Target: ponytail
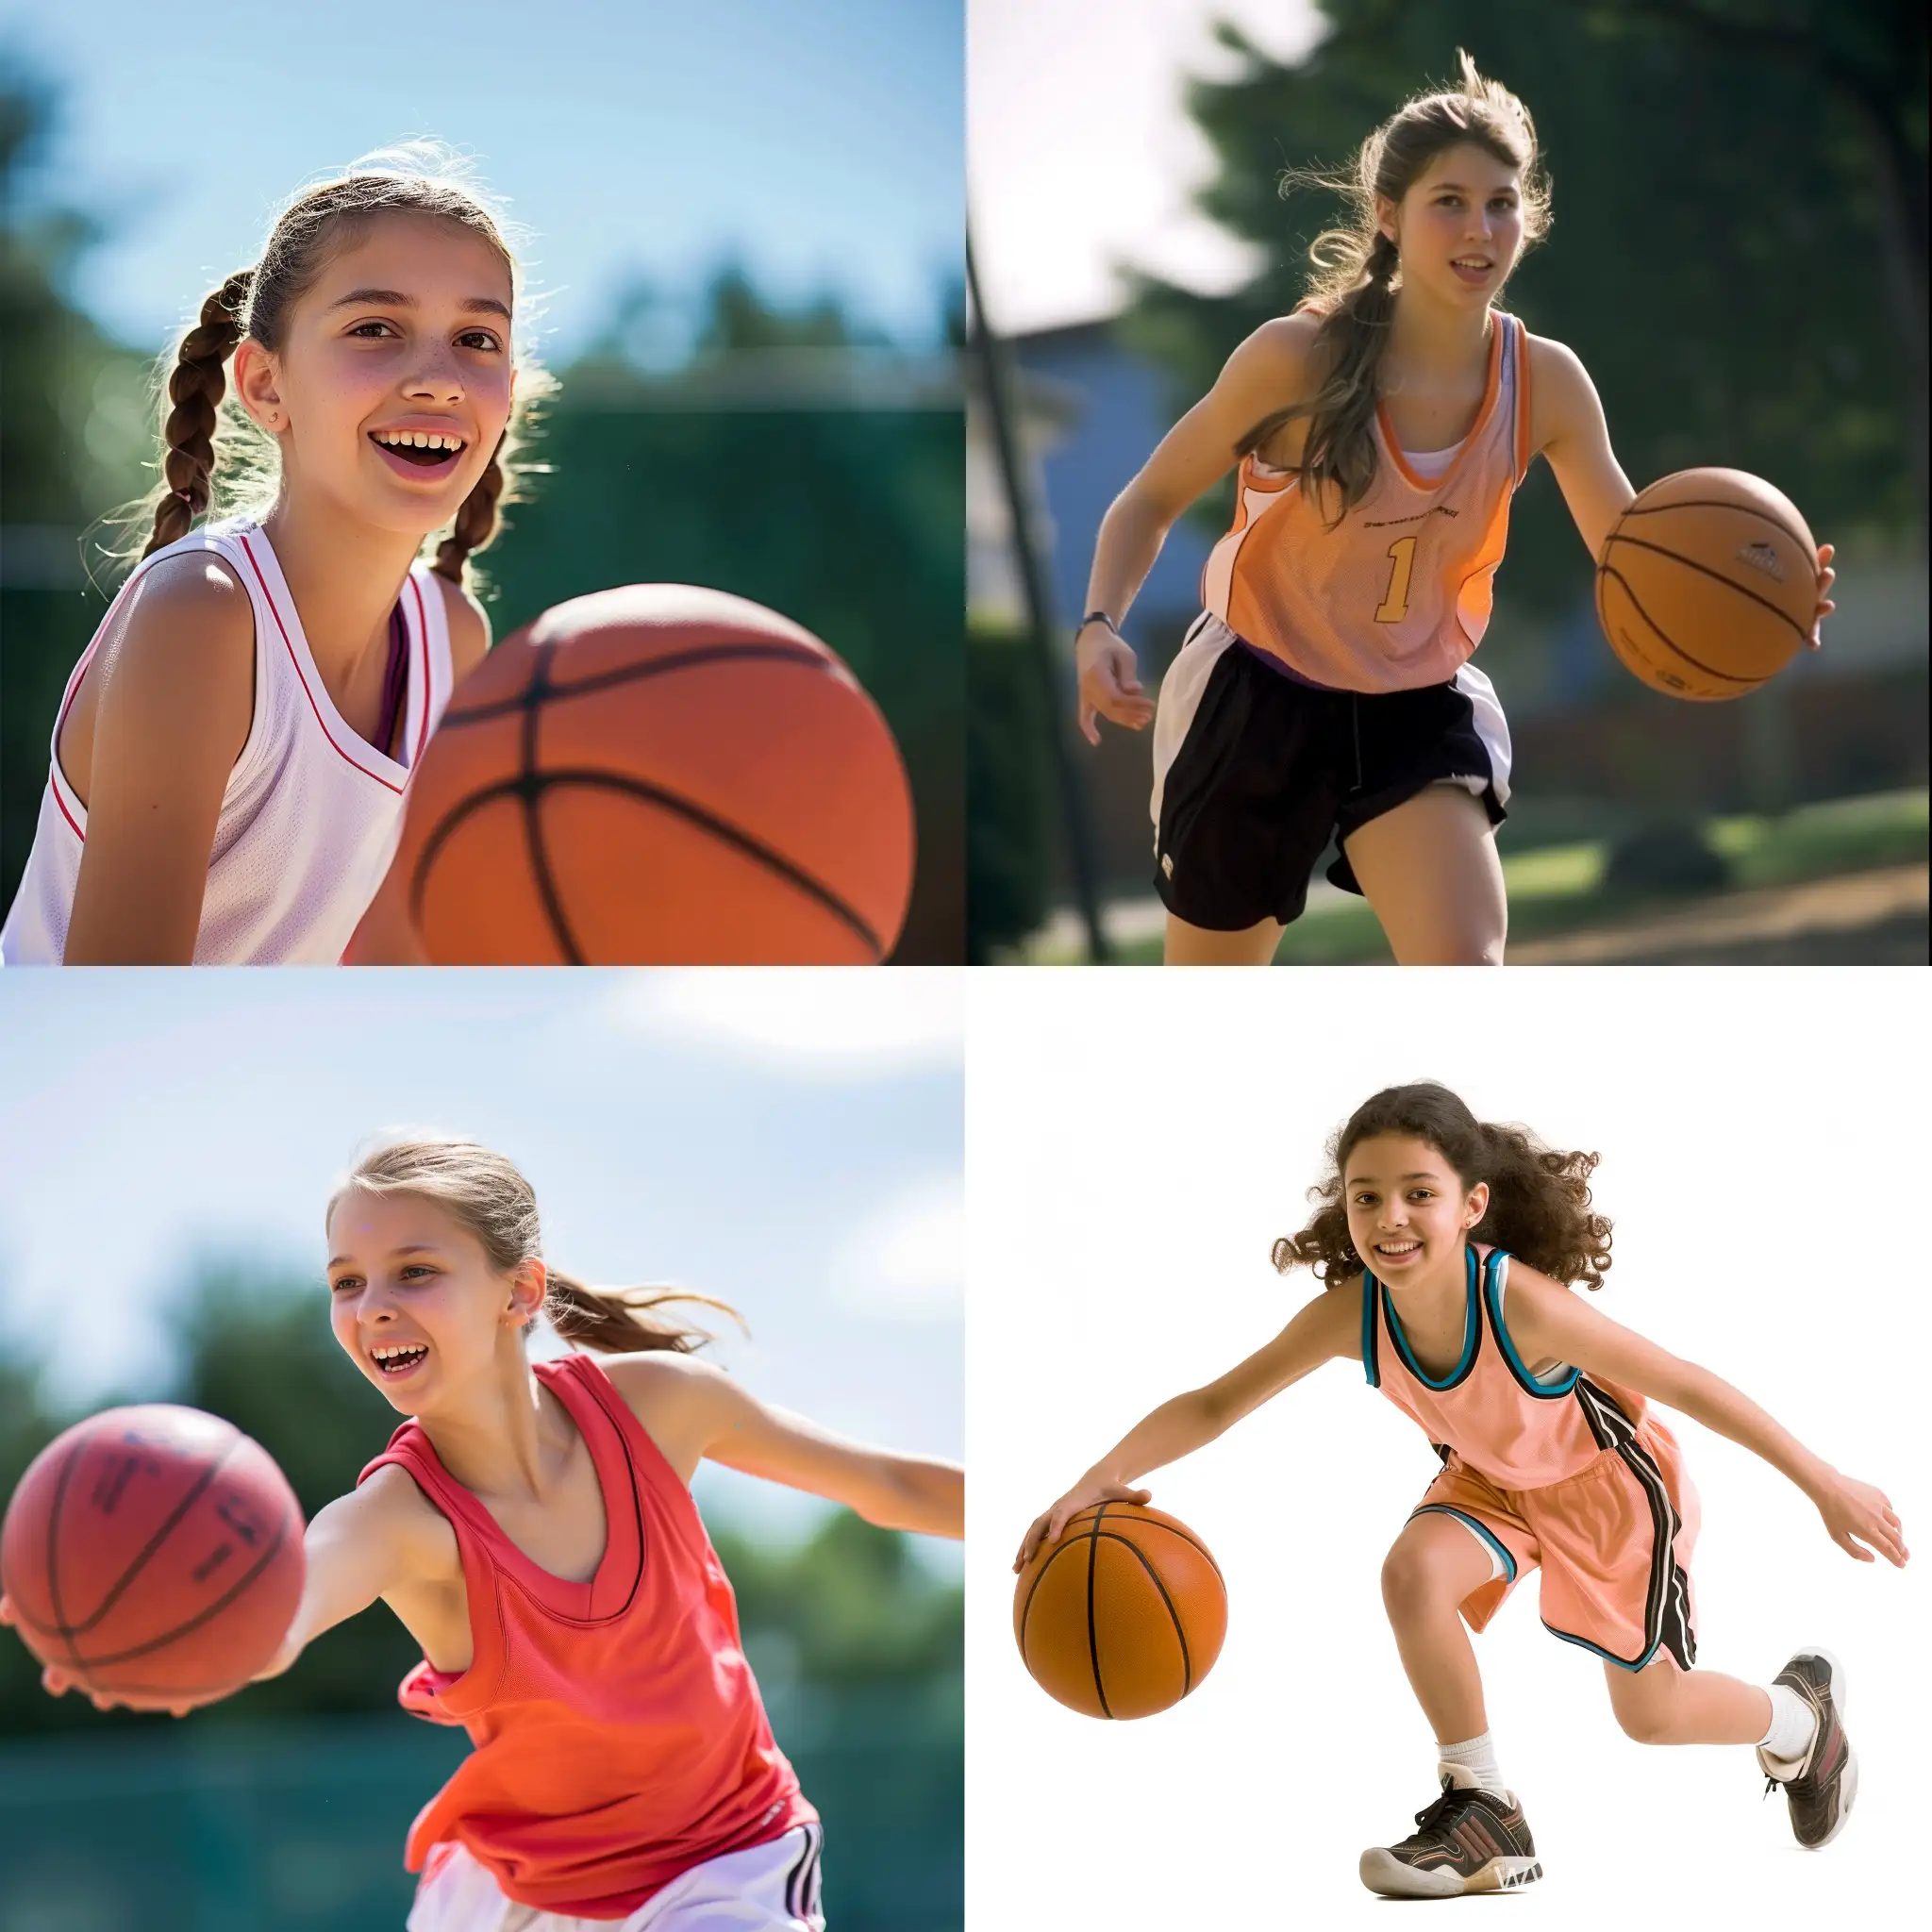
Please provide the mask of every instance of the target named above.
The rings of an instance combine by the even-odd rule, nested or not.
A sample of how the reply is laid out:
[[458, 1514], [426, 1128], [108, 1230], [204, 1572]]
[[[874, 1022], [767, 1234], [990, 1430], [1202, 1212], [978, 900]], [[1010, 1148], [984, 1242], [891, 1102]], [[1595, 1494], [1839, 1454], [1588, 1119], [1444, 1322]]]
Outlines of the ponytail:
[[593, 1288], [554, 1269], [548, 1271], [544, 1313], [560, 1339], [608, 1355], [657, 1350], [691, 1354], [715, 1339], [712, 1331], [669, 1319], [654, 1311], [667, 1304], [699, 1304], [724, 1312], [748, 1335], [741, 1318], [729, 1305], [708, 1296], [669, 1288]]
[[251, 267], [235, 273], [203, 303], [196, 325], [183, 336], [166, 389], [172, 407], [163, 427], [165, 491], [154, 505], [152, 533], [142, 554], [143, 558], [187, 535], [193, 521], [205, 514], [213, 497], [214, 440], [226, 386], [224, 367], [246, 331], [245, 310], [255, 273]]

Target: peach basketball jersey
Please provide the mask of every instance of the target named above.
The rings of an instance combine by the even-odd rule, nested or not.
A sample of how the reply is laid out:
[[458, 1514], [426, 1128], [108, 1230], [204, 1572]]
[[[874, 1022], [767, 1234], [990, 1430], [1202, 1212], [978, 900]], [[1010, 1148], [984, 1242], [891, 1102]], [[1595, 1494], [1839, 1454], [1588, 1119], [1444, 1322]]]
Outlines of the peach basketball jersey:
[[1246, 642], [1283, 660], [1295, 675], [1325, 687], [1366, 692], [1414, 689], [1447, 682], [1476, 649], [1491, 614], [1493, 575], [1504, 556], [1510, 499], [1528, 467], [1529, 406], [1527, 336], [1517, 319], [1496, 312], [1484, 397], [1474, 425], [1441, 475], [1425, 476], [1406, 458], [1379, 403], [1375, 414], [1376, 475], [1364, 498], [1329, 528], [1336, 505], [1307, 498], [1295, 476], [1248, 455], [1240, 464], [1235, 519], [1203, 568], [1204, 608]]
[[1370, 1273], [1363, 1279], [1362, 1357], [1368, 1381], [1422, 1426], [1433, 1443], [1457, 1455], [1501, 1488], [1515, 1491], [1543, 1488], [1578, 1474], [1603, 1453], [1632, 1439], [1647, 1414], [1643, 1398], [1636, 1392], [1585, 1378], [1578, 1368], [1557, 1364], [1555, 1373], [1531, 1374], [1508, 1337], [1503, 1316], [1508, 1256], [1502, 1251], [1473, 1243], [1468, 1248], [1464, 1343], [1458, 1362], [1442, 1378], [1431, 1377], [1413, 1356], [1388, 1289]]

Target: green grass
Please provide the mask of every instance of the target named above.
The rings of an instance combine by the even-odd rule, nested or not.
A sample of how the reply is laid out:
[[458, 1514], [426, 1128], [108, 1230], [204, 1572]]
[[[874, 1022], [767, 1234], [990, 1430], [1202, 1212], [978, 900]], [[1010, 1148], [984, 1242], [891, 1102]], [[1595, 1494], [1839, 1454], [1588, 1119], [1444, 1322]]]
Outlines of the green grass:
[[[1726, 862], [1732, 889], [1788, 885], [1924, 858], [1928, 848], [1928, 795], [1919, 789], [1810, 805], [1779, 816], [1718, 816], [1705, 823], [1706, 839]], [[1513, 941], [1579, 930], [1650, 908], [1683, 905], [1684, 899], [1607, 891], [1602, 885], [1608, 843], [1594, 841], [1532, 850], [1504, 858]], [[1289, 928], [1275, 956], [1276, 964], [1388, 963], [1391, 956], [1367, 902], [1353, 897], [1316, 908]], [[1120, 964], [1158, 964], [1161, 949], [1158, 937], [1117, 949]], [[1075, 956], [1058, 949], [1032, 953], [1034, 963], [1065, 963]]]

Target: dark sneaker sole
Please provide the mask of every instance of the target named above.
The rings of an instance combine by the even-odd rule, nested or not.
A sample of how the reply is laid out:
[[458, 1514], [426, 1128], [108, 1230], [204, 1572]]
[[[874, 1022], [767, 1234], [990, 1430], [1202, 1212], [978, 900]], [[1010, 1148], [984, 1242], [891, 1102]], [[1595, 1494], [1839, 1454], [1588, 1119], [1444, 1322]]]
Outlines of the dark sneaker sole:
[[1388, 1848], [1374, 1848], [1361, 1854], [1359, 1875], [1364, 1886], [1383, 1896], [1404, 1898], [1437, 1898], [1520, 1889], [1542, 1877], [1540, 1861], [1534, 1857], [1498, 1857], [1467, 1876], [1445, 1865], [1419, 1869], [1395, 1857]]
[[[1845, 1763], [1840, 1777], [1840, 1800], [1836, 1818], [1829, 1832], [1813, 1843], [1799, 1842], [1807, 1850], [1821, 1850], [1840, 1833], [1848, 1820], [1857, 1791], [1857, 1762], [1847, 1735], [1845, 1744]], [[1834, 1655], [1822, 1646], [1807, 1646], [1807, 1653], [1820, 1657], [1827, 1665], [1830, 1697], [1842, 1727], [1847, 1705], [1842, 1668]]]

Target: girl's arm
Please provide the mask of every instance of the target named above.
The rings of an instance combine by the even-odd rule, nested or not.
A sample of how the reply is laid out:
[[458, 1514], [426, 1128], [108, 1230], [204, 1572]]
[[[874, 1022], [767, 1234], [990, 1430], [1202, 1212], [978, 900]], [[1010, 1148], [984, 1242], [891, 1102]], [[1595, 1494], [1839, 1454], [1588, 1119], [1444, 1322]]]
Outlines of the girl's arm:
[[186, 964], [192, 958], [218, 816], [228, 778], [248, 737], [254, 708], [254, 619], [246, 591], [212, 563], [170, 559], [137, 585], [125, 617], [86, 675], [99, 683], [85, 774], [87, 828], [64, 951], [66, 963]]
[[1835, 1543], [1861, 1561], [1875, 1560], [1857, 1537], [1901, 1568], [1907, 1558], [1899, 1519], [1880, 1491], [1846, 1476], [1811, 1452], [1734, 1386], [1695, 1363], [1688, 1362], [1603, 1316], [1571, 1291], [1512, 1258], [1506, 1287], [1506, 1322], [1519, 1353], [1530, 1361], [1551, 1356], [1673, 1407], [1762, 1457], [1814, 1501]]
[[1236, 1422], [1332, 1357], [1359, 1353], [1360, 1292], [1358, 1279], [1314, 1296], [1274, 1339], [1212, 1383], [1172, 1398], [1148, 1415], [1028, 1527], [1014, 1562], [1015, 1572], [1022, 1570], [1042, 1544], [1058, 1541], [1070, 1518], [1097, 1502], [1120, 1500], [1144, 1504], [1152, 1492], [1129, 1487], [1137, 1476], [1179, 1459], [1219, 1437]]
[[[1533, 408], [1542, 453], [1549, 464], [1592, 561], [1601, 561], [1609, 533], [1637, 494], [1613, 455], [1601, 400], [1580, 359], [1566, 345], [1544, 338], [1531, 338]], [[1827, 595], [1836, 574], [1829, 568], [1834, 547], [1826, 543], [1819, 548], [1820, 600], [1809, 641], [1810, 648], [1819, 647], [1818, 625], [1836, 607]]]
[[[1257, 425], [1301, 398], [1307, 382], [1307, 358], [1320, 321], [1308, 312], [1266, 323], [1234, 350], [1211, 391], [1178, 421], [1108, 510], [1098, 534], [1085, 608], [1104, 612], [1115, 626], [1121, 624], [1162, 547], [1166, 534], [1184, 510], [1235, 465], [1237, 447]], [[1097, 622], [1083, 627], [1076, 639], [1080, 728], [1091, 742], [1099, 742], [1095, 712], [1129, 728], [1143, 728], [1155, 712], [1135, 676], [1133, 650], [1115, 631]]]
[[607, 1357], [601, 1364], [674, 1469], [688, 1483], [701, 1457], [840, 1503], [881, 1527], [958, 1539], [964, 1537], [964, 1470], [948, 1461], [857, 1444], [784, 1410], [763, 1404], [714, 1364], [668, 1352]]

